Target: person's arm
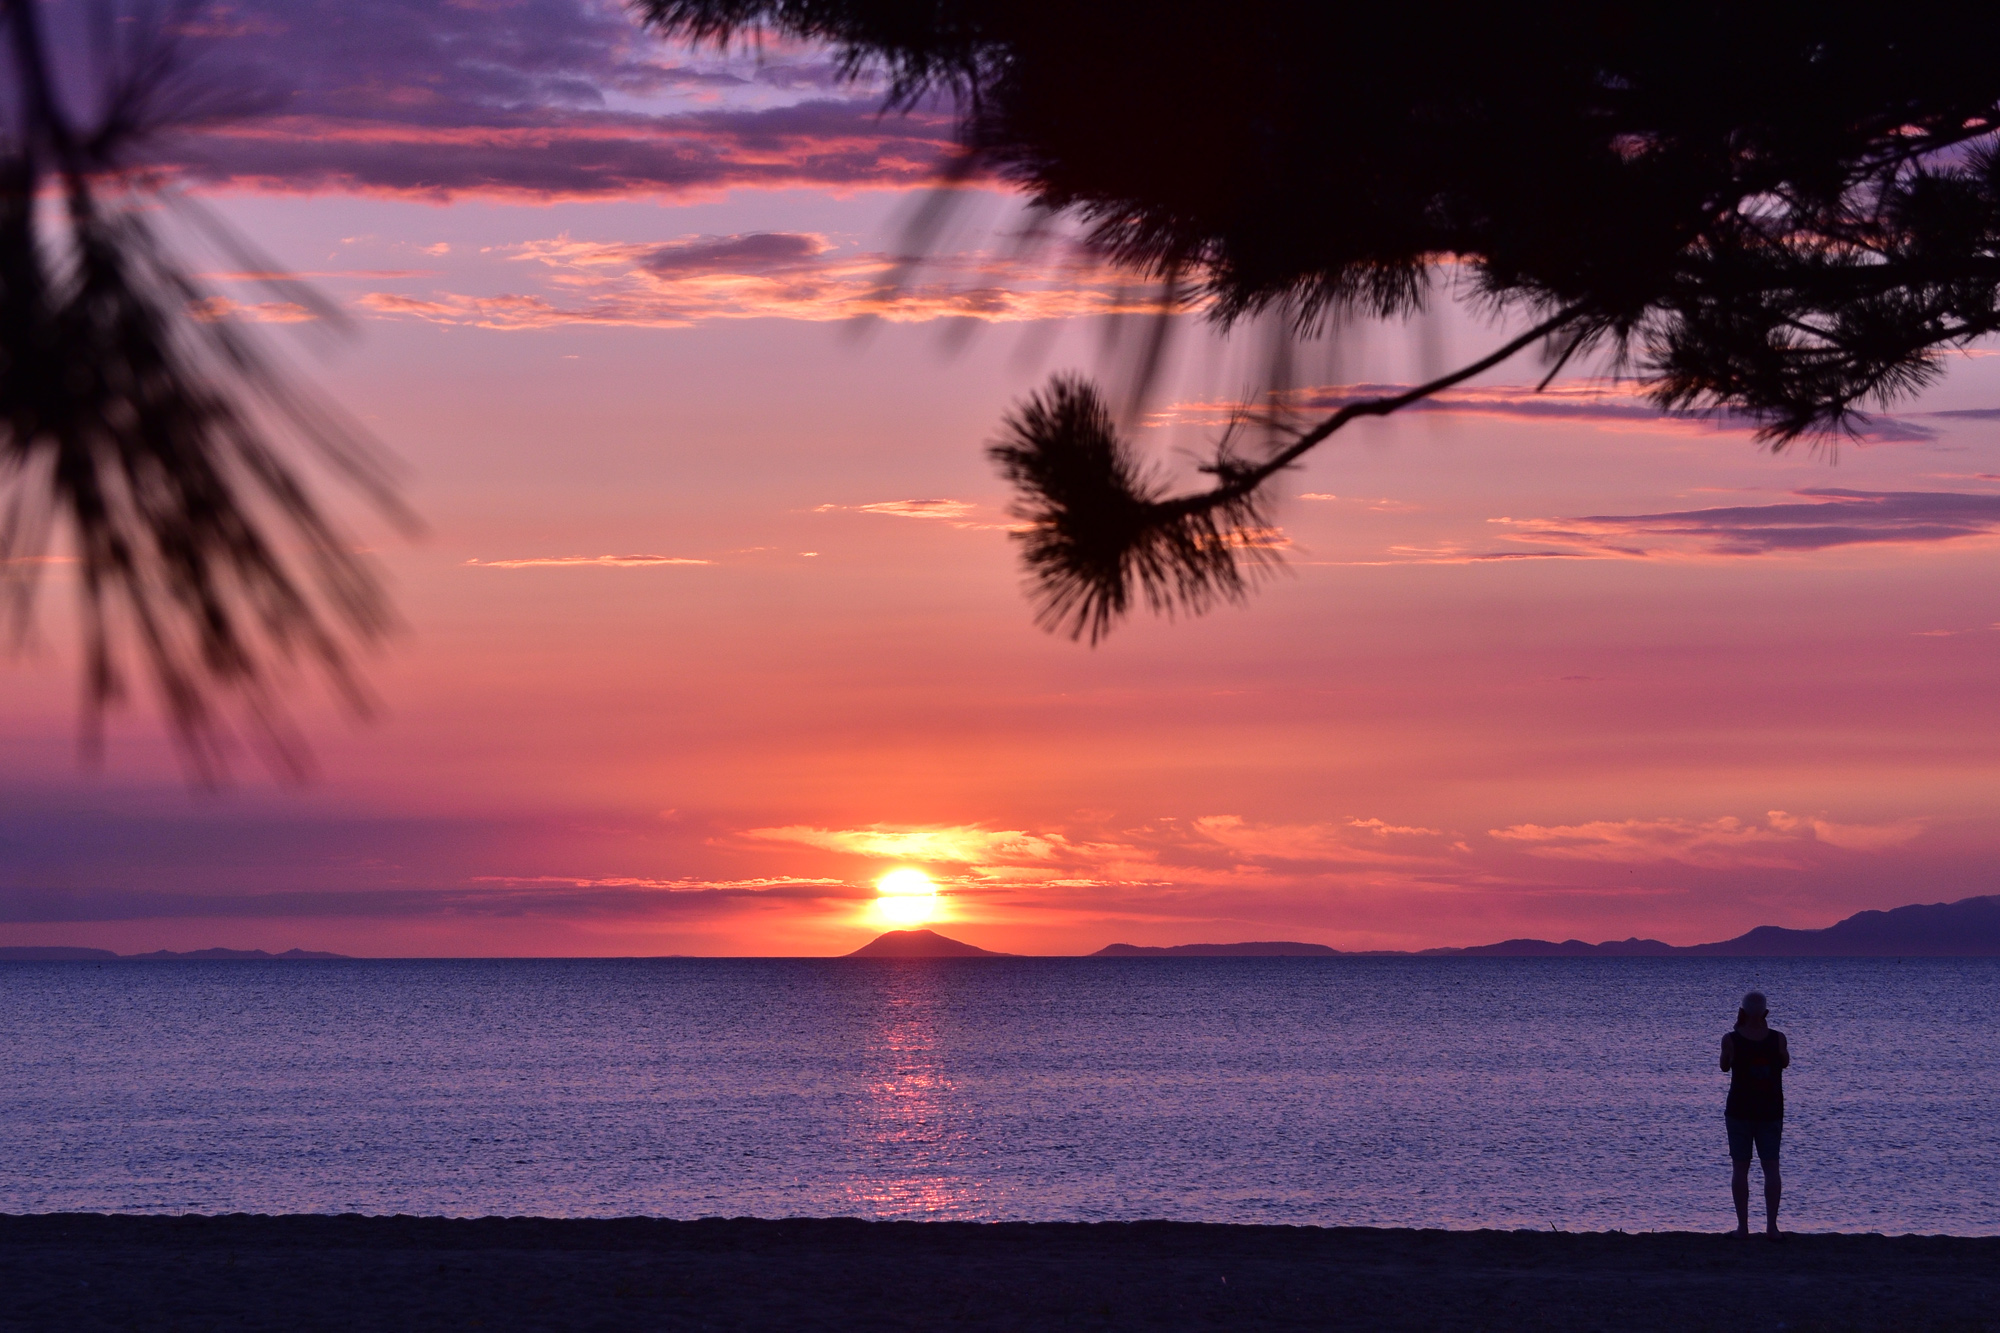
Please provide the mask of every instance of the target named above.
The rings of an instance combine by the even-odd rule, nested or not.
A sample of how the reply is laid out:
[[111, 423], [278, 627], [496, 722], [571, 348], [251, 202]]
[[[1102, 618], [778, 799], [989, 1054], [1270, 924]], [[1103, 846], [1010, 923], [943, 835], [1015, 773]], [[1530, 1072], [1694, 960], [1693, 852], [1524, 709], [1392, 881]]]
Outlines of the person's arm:
[[1733, 1033], [1723, 1035], [1721, 1042], [1720, 1067], [1723, 1072], [1730, 1072], [1733, 1064]]
[[1778, 1050], [1776, 1056], [1776, 1067], [1781, 1070], [1789, 1067], [1790, 1059], [1788, 1040], [1782, 1033], [1777, 1033], [1778, 1043]]

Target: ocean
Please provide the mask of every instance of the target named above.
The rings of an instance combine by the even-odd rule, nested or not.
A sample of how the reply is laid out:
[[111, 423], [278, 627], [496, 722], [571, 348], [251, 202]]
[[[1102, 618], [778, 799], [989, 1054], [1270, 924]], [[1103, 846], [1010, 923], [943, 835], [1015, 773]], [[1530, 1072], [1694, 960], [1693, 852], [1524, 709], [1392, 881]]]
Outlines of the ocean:
[[1784, 1144], [1786, 1226], [1800, 1230], [2000, 1235], [2000, 959], [1027, 958], [919, 961], [714, 959], [0, 964], [0, 1212], [291, 1213], [1034, 1220], [1171, 1219], [1208, 1222], [1588, 1230], [1724, 1229], [1732, 1224], [1717, 1047], [1744, 989], [1763, 988], [1794, 1050]]

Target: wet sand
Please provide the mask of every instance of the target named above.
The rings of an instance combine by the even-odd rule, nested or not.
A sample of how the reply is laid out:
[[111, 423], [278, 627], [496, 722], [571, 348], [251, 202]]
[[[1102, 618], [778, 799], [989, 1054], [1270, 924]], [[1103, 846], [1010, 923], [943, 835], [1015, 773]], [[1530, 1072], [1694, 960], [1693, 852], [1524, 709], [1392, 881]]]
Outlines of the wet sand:
[[1275, 1228], [1164, 1223], [1054, 1224], [871, 1223], [851, 1220], [710, 1221], [48, 1215], [0, 1218], [0, 1329], [314, 1329], [1433, 1329], [2000, 1330], [2000, 1239], [1797, 1234], [1780, 1245], [1719, 1235]]

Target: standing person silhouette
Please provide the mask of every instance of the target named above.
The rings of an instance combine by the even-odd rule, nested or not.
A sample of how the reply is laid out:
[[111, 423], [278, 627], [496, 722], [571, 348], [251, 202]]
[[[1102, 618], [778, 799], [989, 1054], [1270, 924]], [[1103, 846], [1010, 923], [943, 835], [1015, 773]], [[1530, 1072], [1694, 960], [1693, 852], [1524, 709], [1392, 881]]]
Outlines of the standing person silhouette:
[[1785, 1034], [1769, 1027], [1767, 997], [1754, 990], [1744, 996], [1734, 1030], [1721, 1038], [1720, 1068], [1732, 1076], [1724, 1114], [1732, 1162], [1732, 1190], [1738, 1221], [1736, 1235], [1749, 1235], [1749, 1172], [1753, 1146], [1762, 1166], [1768, 1237], [1779, 1239], [1778, 1218], [1782, 1188], [1779, 1155], [1784, 1110], [1782, 1072], [1791, 1062]]

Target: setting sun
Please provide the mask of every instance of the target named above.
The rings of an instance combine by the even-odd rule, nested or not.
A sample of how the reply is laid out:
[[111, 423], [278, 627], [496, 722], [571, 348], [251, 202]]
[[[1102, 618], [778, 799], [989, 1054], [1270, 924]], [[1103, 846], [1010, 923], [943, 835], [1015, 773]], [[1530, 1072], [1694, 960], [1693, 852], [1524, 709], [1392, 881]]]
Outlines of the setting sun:
[[922, 871], [907, 867], [889, 871], [876, 881], [878, 897], [874, 905], [875, 915], [882, 921], [897, 927], [918, 926], [930, 920], [939, 906], [936, 884]]

